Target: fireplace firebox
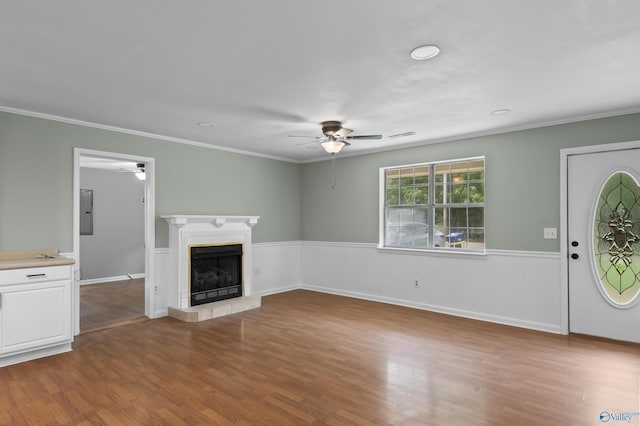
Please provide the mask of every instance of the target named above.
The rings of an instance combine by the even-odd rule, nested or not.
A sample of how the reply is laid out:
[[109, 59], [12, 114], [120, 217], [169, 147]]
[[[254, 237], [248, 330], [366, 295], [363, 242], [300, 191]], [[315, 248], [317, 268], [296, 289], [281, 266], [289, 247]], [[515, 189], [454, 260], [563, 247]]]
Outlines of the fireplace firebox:
[[189, 246], [190, 274], [190, 305], [194, 306], [217, 301], [243, 296], [242, 286], [243, 282], [242, 274], [243, 262], [243, 244], [225, 244], [223, 245]]

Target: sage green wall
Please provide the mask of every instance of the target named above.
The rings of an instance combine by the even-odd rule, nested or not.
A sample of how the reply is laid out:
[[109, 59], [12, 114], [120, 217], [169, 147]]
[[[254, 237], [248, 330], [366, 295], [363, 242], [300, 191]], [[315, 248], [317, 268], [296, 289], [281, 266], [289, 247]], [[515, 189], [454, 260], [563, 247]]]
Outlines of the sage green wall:
[[[257, 215], [262, 217], [253, 229], [254, 242], [288, 241], [301, 239], [301, 166], [297, 164], [203, 148], [121, 133], [30, 117], [0, 112], [0, 250], [13, 250], [47, 248], [58, 248], [63, 252], [72, 250], [72, 199], [73, 147], [152, 157], [156, 159], [156, 215], [179, 214], [212, 214]], [[166, 247], [168, 243], [168, 224], [163, 220], [156, 217], [156, 247]]]
[[335, 165], [337, 186], [332, 190], [331, 161], [304, 164], [302, 175], [303, 183], [302, 209], [303, 219], [302, 240], [374, 243], [378, 242], [378, 175], [381, 167], [486, 155], [486, 244], [488, 249], [501, 249], [543, 251], [559, 251], [559, 240], [546, 240], [542, 238], [544, 226], [560, 228], [560, 149], [599, 144], [640, 140], [640, 114], [634, 114], [469, 139], [352, 157], [338, 158]]
[[[261, 219], [254, 229], [254, 241], [259, 242], [303, 240], [376, 243], [378, 239], [378, 173], [380, 167], [485, 155], [487, 172], [486, 219], [487, 247], [493, 249], [559, 251], [559, 241], [542, 239], [543, 227], [560, 227], [559, 208], [559, 149], [588, 145], [640, 140], [640, 114], [621, 116], [384, 152], [353, 157], [338, 158], [336, 162], [336, 188], [332, 189], [331, 160], [302, 165], [167, 142], [160, 140], [0, 112], [0, 250], [13, 250], [56, 247], [63, 251], [72, 250], [72, 185], [73, 151], [75, 147], [152, 157], [156, 159], [156, 214], [217, 214], [260, 215]], [[156, 219], [156, 247], [167, 247], [168, 229], [164, 220]]]

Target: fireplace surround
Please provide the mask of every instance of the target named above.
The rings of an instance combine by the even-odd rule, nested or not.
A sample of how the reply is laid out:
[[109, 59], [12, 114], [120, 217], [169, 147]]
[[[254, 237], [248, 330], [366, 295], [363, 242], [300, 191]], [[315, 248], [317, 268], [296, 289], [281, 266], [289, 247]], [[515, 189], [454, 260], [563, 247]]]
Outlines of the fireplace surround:
[[[169, 223], [169, 271], [170, 275], [167, 298], [170, 316], [186, 321], [198, 321], [258, 307], [261, 303], [260, 297], [252, 295], [252, 229], [257, 223], [259, 216], [183, 215], [160, 216]], [[225, 259], [221, 261], [204, 260], [204, 264], [209, 268], [208, 272], [202, 269], [193, 277], [191, 267], [192, 248], [204, 248], [204, 258], [219, 251], [227, 251], [230, 246], [234, 246], [236, 260]], [[191, 287], [201, 286], [201, 279], [208, 282], [193, 296]], [[202, 251], [196, 250], [196, 257], [203, 256]]]

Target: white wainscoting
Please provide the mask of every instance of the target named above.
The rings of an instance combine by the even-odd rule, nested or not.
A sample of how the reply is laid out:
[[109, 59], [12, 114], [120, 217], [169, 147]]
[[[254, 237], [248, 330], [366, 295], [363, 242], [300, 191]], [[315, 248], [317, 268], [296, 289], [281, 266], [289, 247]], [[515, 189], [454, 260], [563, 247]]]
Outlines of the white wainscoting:
[[167, 293], [170, 286], [168, 281], [170, 278], [170, 252], [168, 247], [166, 248], [155, 248], [155, 286], [154, 291], [150, 298], [153, 305], [150, 311], [154, 313], [154, 318], [158, 318], [168, 316], [168, 295]]
[[[252, 295], [265, 295], [283, 292], [301, 288], [301, 243], [297, 241], [289, 242], [253, 243], [252, 248], [253, 278]], [[155, 318], [168, 315], [168, 294], [170, 274], [169, 268], [170, 258], [169, 248], [159, 248], [155, 250], [156, 256], [156, 285], [158, 289], [154, 294], [154, 306]]]
[[[453, 254], [421, 253], [379, 250], [375, 244], [359, 244], [316, 242], [305, 241], [301, 243], [302, 253], [302, 281], [307, 289], [395, 304], [498, 323], [556, 333], [561, 333], [561, 317], [560, 258], [558, 253], [491, 250], [485, 256]], [[419, 287], [415, 288], [415, 280], [419, 281]]]
[[[458, 254], [416, 253], [401, 251], [380, 251], [375, 244], [369, 244], [299, 241], [290, 242], [254, 243], [253, 248], [253, 294], [266, 295], [298, 289], [305, 289], [394, 304], [554, 333], [561, 333], [561, 312], [560, 253], [491, 250], [484, 256], [467, 256]], [[156, 283], [159, 289], [154, 295], [156, 317], [167, 316], [168, 249], [156, 249]], [[415, 288], [414, 281], [419, 280], [419, 287]]]
[[301, 245], [300, 241], [295, 241], [291, 242], [253, 243], [253, 294], [260, 295], [266, 295], [288, 291], [299, 288], [301, 288]]
[[108, 277], [92, 279], [80, 280], [79, 283], [81, 285], [88, 285], [101, 283], [121, 281], [125, 281], [130, 279], [134, 279], [145, 278], [145, 273], [138, 273], [136, 274], [130, 274], [119, 276]]

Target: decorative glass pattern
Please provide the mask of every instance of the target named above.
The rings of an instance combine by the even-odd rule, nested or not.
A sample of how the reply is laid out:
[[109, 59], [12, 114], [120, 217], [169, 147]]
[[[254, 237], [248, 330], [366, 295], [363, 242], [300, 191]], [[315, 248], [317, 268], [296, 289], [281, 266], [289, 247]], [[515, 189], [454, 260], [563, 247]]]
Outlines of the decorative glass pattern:
[[616, 305], [626, 305], [633, 301], [640, 291], [640, 248], [638, 244], [640, 232], [640, 187], [632, 176], [625, 172], [619, 172], [612, 175], [604, 185], [597, 202], [594, 227], [594, 252], [596, 268], [604, 294]]

